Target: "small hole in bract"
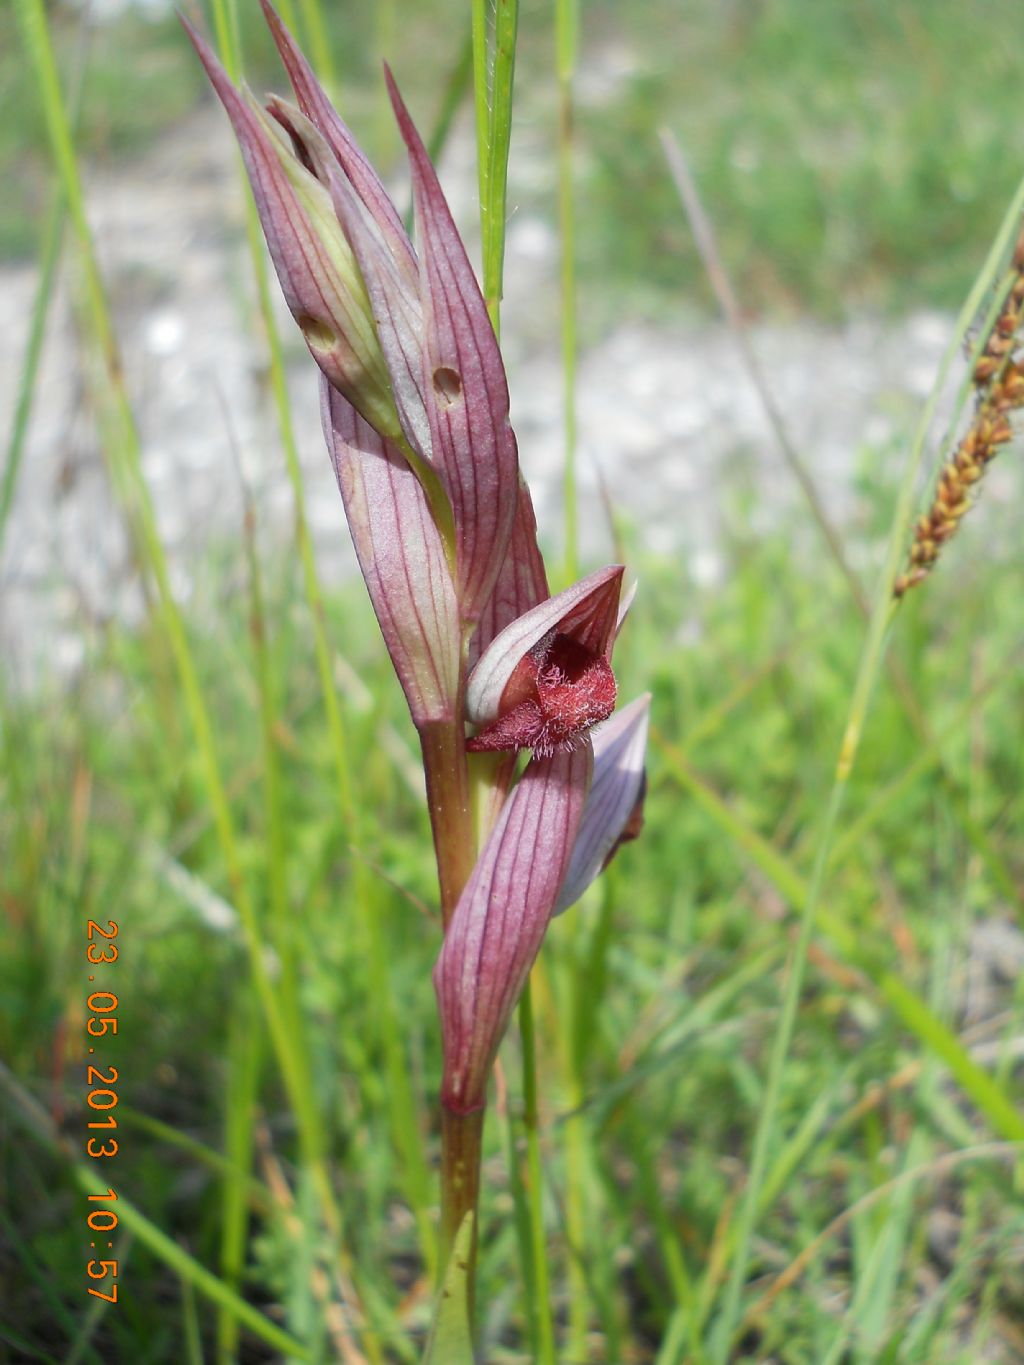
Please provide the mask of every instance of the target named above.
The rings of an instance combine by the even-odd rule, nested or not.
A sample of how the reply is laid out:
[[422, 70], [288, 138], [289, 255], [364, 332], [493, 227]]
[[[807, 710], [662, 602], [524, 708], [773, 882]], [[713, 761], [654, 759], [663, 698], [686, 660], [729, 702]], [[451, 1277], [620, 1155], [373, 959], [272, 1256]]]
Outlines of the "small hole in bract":
[[439, 403], [442, 407], [449, 407], [460, 399], [462, 395], [462, 382], [460, 374], [455, 369], [445, 366], [440, 366], [433, 371], [433, 383], [436, 396]]
[[303, 314], [296, 319], [309, 346], [315, 350], [328, 351], [335, 345], [336, 337], [332, 327], [308, 314]]

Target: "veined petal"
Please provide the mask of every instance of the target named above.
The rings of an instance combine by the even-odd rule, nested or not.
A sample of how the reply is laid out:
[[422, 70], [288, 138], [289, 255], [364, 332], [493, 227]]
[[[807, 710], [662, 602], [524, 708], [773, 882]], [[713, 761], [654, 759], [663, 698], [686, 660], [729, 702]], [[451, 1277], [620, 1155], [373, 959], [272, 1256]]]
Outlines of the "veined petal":
[[444, 1053], [443, 1104], [456, 1111], [468, 1112], [483, 1105], [489, 1072], [513, 1010], [538, 953], [568, 864], [586, 799], [593, 765], [592, 749], [586, 741], [575, 750], [532, 761], [506, 803], [454, 912], [433, 974], [441, 1015]]
[[415, 453], [429, 461], [431, 454], [431, 433], [423, 389], [423, 322], [417, 271], [404, 269], [405, 253], [394, 249], [392, 235], [387, 235], [365, 201], [361, 199], [319, 129], [303, 114], [285, 102], [271, 96], [267, 108], [301, 148], [319, 182], [327, 189], [334, 211], [359, 265], [403, 430]]
[[470, 642], [468, 664], [470, 670], [496, 636], [515, 620], [550, 597], [545, 567], [537, 541], [536, 520], [530, 493], [520, 472], [517, 508], [508, 549], [493, 590], [486, 603], [477, 628]]
[[566, 877], [559, 894], [555, 914], [560, 913], [576, 901], [601, 871], [622, 837], [642, 795], [651, 695], [645, 694], [617, 712], [605, 723], [593, 731], [594, 768], [593, 779]]
[[468, 681], [466, 707], [468, 718], [478, 724], [494, 721], [511, 702], [507, 692], [524, 657], [549, 634], [565, 635], [595, 655], [608, 656], [613, 639], [623, 566], [613, 565], [593, 573], [564, 591], [541, 602], [508, 625], [495, 637], [479, 659]]
[[455, 715], [461, 639], [457, 603], [442, 541], [420, 481], [398, 449], [381, 437], [325, 379], [321, 380], [321, 416], [359, 563], [383, 635], [417, 727], [432, 721], [449, 720]]
[[477, 623], [493, 588], [510, 540], [519, 497], [518, 455], [509, 417], [509, 396], [502, 359], [480, 290], [431, 163], [390, 74], [385, 68], [391, 100], [410, 158], [420, 255], [421, 296], [424, 310], [424, 392], [431, 433], [432, 459], [448, 490], [454, 516], [460, 609], [464, 623]]
[[400, 428], [387, 369], [374, 326], [370, 302], [356, 259], [335, 215], [328, 192], [295, 156], [278, 126], [234, 86], [213, 51], [197, 31], [182, 16], [182, 22], [231, 121], [239, 143], [270, 254], [287, 303], [318, 365], [333, 383], [377, 429], [398, 435]]
[[317, 80], [308, 62], [269, 1], [261, 0], [264, 15], [287, 72], [301, 110], [323, 136], [360, 201], [373, 217], [404, 279], [413, 288], [418, 288], [418, 267], [415, 254], [398, 212], [379, 178]]

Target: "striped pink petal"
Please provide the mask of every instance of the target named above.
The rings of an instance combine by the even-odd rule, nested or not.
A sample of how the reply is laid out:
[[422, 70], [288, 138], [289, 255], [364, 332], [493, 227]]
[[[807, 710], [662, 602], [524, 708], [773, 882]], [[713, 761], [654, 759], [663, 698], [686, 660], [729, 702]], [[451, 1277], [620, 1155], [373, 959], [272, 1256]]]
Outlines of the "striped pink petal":
[[324, 429], [359, 562], [380, 627], [416, 725], [454, 719], [458, 686], [461, 636], [455, 594], [444, 547], [420, 481], [400, 453], [365, 422], [341, 394], [321, 380], [321, 409]]
[[593, 761], [591, 747], [586, 741], [574, 750], [531, 761], [506, 804], [454, 912], [433, 974], [441, 1014], [444, 1056], [442, 1103], [455, 1112], [469, 1112], [484, 1105], [489, 1072], [512, 1013], [543, 940], [569, 862], [589, 788]]
[[508, 549], [519, 498], [519, 478], [516, 442], [509, 420], [509, 397], [502, 359], [480, 290], [434, 170], [390, 74], [386, 71], [390, 95], [410, 159], [420, 255], [420, 274], [424, 324], [424, 393], [431, 434], [432, 460], [447, 489], [454, 516], [457, 558], [457, 583], [462, 621], [474, 624], [481, 618]]

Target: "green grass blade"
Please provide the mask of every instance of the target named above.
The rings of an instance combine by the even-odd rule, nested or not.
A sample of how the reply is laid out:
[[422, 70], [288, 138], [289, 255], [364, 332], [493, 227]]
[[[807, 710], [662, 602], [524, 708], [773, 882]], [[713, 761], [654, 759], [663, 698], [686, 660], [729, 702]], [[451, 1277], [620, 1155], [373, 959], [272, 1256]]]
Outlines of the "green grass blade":
[[533, 1286], [535, 1299], [534, 1310], [538, 1350], [536, 1358], [544, 1365], [555, 1365], [556, 1355], [553, 1323], [551, 1313], [551, 1291], [543, 1208], [543, 1175], [541, 1166], [537, 1093], [536, 1043], [531, 983], [528, 979], [522, 994], [518, 1011], [523, 1063], [522, 1078], [524, 1107], [523, 1118], [527, 1147], [527, 1196], [531, 1237], [530, 1244]]
[[[236, 1316], [240, 1324], [269, 1345], [294, 1355], [302, 1361], [310, 1358], [306, 1347], [242, 1299], [226, 1284], [192, 1257], [175, 1241], [164, 1233], [124, 1196], [119, 1194], [117, 1206], [119, 1224], [183, 1281], [191, 1285], [213, 1303]], [[86, 1166], [72, 1158], [47, 1115], [0, 1062], [0, 1083], [13, 1099], [8, 1111], [50, 1154], [65, 1162], [72, 1180], [87, 1195], [107, 1192], [106, 1177], [98, 1173], [94, 1166]]]
[[40, 255], [39, 274], [4, 464], [3, 478], [0, 484], [0, 553], [1, 557], [10, 512], [13, 504], [27, 436], [50, 304], [52, 299], [63, 239], [66, 216], [66, 208], [63, 193], [54, 196], [47, 218]]
[[578, 549], [576, 447], [577, 443], [576, 390], [577, 339], [576, 330], [575, 214], [573, 184], [573, 141], [574, 129], [573, 86], [576, 64], [578, 18], [578, 0], [555, 0], [556, 41], [558, 96], [558, 210], [561, 251], [560, 276], [561, 302], [561, 342], [564, 430], [564, 465], [563, 484], [566, 580], [573, 583], [578, 577]]

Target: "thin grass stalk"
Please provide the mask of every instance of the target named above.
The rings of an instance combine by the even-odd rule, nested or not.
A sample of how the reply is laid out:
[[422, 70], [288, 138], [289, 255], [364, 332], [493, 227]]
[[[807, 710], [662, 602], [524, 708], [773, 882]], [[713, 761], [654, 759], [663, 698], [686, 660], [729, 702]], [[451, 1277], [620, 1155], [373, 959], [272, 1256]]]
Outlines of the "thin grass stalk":
[[[564, 576], [569, 583], [578, 578], [577, 443], [576, 384], [577, 347], [573, 164], [574, 120], [573, 87], [577, 58], [578, 0], [555, 0], [556, 70], [558, 93], [558, 210], [561, 253], [560, 266], [561, 319], [560, 326], [563, 394], [563, 430]], [[566, 1185], [566, 1222], [569, 1245], [581, 1250], [586, 1240], [586, 1172], [589, 1168], [586, 1119], [578, 1111], [584, 1096], [582, 1048], [571, 1045], [561, 1051], [570, 1111], [564, 1134]], [[569, 1315], [566, 1351], [570, 1358], [585, 1358], [589, 1301], [588, 1286], [580, 1254], [570, 1254], [568, 1262], [568, 1295]], [[574, 957], [570, 967], [570, 997], [574, 1015], [584, 997], [580, 957]]]
[[489, 200], [488, 186], [490, 167], [490, 83], [487, 0], [471, 0], [471, 39], [475, 125], [477, 152], [478, 199], [482, 239], [486, 231], [485, 222]]
[[63, 192], [57, 191], [54, 195], [47, 215], [39, 261], [39, 277], [34, 299], [4, 466], [3, 479], [0, 485], [0, 561], [2, 556], [7, 526], [16, 491], [24, 453], [50, 306], [52, 299], [62, 247], [66, 217], [66, 206]]
[[527, 1203], [530, 1219], [532, 1274], [536, 1299], [536, 1321], [538, 1337], [538, 1360], [544, 1365], [555, 1365], [556, 1353], [551, 1307], [551, 1290], [543, 1213], [543, 1176], [540, 1153], [537, 1093], [536, 1042], [531, 984], [528, 980], [519, 1005], [519, 1021], [523, 1059], [523, 1120], [527, 1141]]
[[563, 484], [565, 552], [565, 577], [570, 583], [578, 578], [578, 546], [576, 458], [577, 436], [576, 391], [577, 340], [576, 325], [575, 224], [573, 177], [574, 110], [573, 89], [577, 58], [578, 0], [555, 0], [557, 82], [558, 86], [558, 208], [561, 249], [560, 276], [561, 304], [561, 350], [563, 378], [564, 465]]
[[534, 1280], [534, 1266], [531, 1244], [531, 1219], [524, 1186], [524, 1174], [518, 1147], [518, 1127], [510, 1107], [505, 1117], [506, 1152], [510, 1187], [513, 1203], [513, 1218], [521, 1275], [521, 1299], [523, 1315], [527, 1326], [527, 1336], [531, 1359], [538, 1359], [540, 1350], [540, 1326], [538, 1312], [538, 1297]]
[[[558, 1032], [564, 1042], [559, 1051], [569, 1111], [563, 1129], [566, 1234], [570, 1250], [567, 1266], [568, 1278], [568, 1321], [565, 1353], [571, 1359], [585, 1359], [589, 1322], [590, 1294], [583, 1258], [588, 1239], [588, 1178], [591, 1168], [587, 1120], [583, 1112], [586, 1042], [575, 1022], [583, 1010], [586, 996], [586, 957], [573, 954], [568, 965], [568, 1031], [564, 1022]], [[580, 910], [576, 907], [566, 913], [574, 919], [563, 928], [570, 943], [577, 938], [573, 931], [578, 926]]]
[[486, 43], [486, 7], [477, 0], [473, 0], [474, 97], [477, 125], [483, 295], [495, 333], [499, 336], [506, 229], [507, 183], [519, 0], [496, 0], [493, 39], [489, 60]]
[[[228, 1049], [228, 1074], [225, 1110], [225, 1153], [229, 1164], [222, 1183], [220, 1256], [221, 1278], [234, 1292], [239, 1292], [245, 1267], [246, 1237], [250, 1205], [249, 1181], [253, 1160], [254, 1112], [259, 1088], [263, 1027], [253, 1008], [252, 996], [238, 991], [234, 1002]], [[217, 1313], [216, 1353], [219, 1365], [230, 1365], [236, 1359], [239, 1346], [239, 1324], [235, 1315], [222, 1304]]]
[[182, 1285], [182, 1332], [186, 1365], [204, 1365], [205, 1358], [203, 1353], [201, 1332], [195, 1290], [185, 1281]]
[[773, 1044], [764, 1099], [758, 1117], [749, 1175], [739, 1216], [737, 1244], [721, 1313], [713, 1330], [710, 1353], [713, 1365], [725, 1365], [740, 1318], [740, 1301], [750, 1255], [750, 1244], [757, 1218], [760, 1195], [776, 1125], [783, 1078], [793, 1032], [810, 943], [815, 927], [831, 846], [860, 744], [872, 694], [883, 662], [889, 630], [898, 607], [892, 593], [905, 553], [925, 446], [946, 377], [980, 305], [995, 281], [1024, 207], [1024, 183], [1022, 179], [986, 261], [959, 318], [913, 440], [897, 500], [886, 557], [876, 593], [833, 778], [833, 783], [820, 832], [813, 871], [787, 976], [780, 1018]]

